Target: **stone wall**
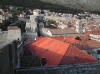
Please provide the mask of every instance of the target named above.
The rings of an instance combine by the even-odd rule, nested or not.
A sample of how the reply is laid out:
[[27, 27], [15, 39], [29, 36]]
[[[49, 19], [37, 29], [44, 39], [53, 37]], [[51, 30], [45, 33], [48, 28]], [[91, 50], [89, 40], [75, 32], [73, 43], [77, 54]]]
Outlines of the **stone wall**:
[[17, 39], [21, 40], [21, 30], [19, 28], [18, 30], [14, 29], [15, 30], [8, 30], [7, 40], [19, 40]]
[[16, 69], [17, 61], [17, 54], [16, 53], [17, 49], [17, 45], [15, 40], [14, 42], [12, 42], [6, 43], [1, 46], [0, 47], [0, 74], [14, 74], [14, 69]]
[[25, 33], [23, 34], [24, 38], [22, 39], [26, 39], [27, 38], [31, 40], [35, 40], [36, 36], [37, 38], [37, 33]]
[[65, 65], [53, 67], [40, 67], [28, 68], [18, 69], [16, 70], [16, 74], [100, 74], [100, 63], [91, 63], [87, 64], [83, 64], [71, 65]]

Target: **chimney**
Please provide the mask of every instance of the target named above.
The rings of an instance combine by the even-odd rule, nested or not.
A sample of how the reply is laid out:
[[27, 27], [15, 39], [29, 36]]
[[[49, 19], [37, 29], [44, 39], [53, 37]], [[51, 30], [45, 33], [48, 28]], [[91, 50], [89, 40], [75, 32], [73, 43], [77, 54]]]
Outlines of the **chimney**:
[[42, 66], [46, 64], [46, 59], [47, 58], [43, 57], [41, 59]]

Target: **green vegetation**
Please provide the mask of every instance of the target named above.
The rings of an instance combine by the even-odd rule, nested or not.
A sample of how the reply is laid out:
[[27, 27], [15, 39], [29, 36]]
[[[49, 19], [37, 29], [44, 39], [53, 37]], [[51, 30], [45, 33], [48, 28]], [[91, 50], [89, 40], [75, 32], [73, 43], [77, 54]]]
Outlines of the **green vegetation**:
[[0, 23], [0, 29], [3, 29], [1, 30], [6, 31], [8, 26], [10, 26], [8, 25], [12, 23], [10, 22], [11, 20], [9, 18], [8, 20], [4, 20], [3, 23]]
[[55, 22], [56, 21], [50, 20], [47, 21], [48, 25], [44, 27], [51, 28], [57, 28], [57, 26]]
[[56, 22], [52, 20], [48, 20], [47, 22], [50, 26], [50, 24], [54, 24]]
[[[67, 5], [69, 7], [65, 7], [66, 5], [64, 6], [59, 4], [60, 5], [56, 4], [52, 4], [48, 2], [44, 1], [43, 3], [41, 0], [1, 0], [0, 3], [0, 8], [6, 9], [7, 8], [6, 5], [11, 5], [18, 6], [19, 8], [19, 6], [24, 8], [24, 9], [17, 9], [21, 11], [24, 10], [26, 9], [25, 8], [38, 9], [49, 9], [51, 11], [65, 13], [70, 13], [74, 14], [86, 11], [89, 11], [89, 9], [87, 10], [82, 7], [81, 8], [81, 9], [76, 8], [72, 7], [69, 5], [70, 6]], [[100, 14], [100, 11], [93, 10], [95, 11], [91, 11], [91, 13], [95, 13]]]
[[[7, 31], [7, 27], [11, 24], [11, 21], [15, 21], [16, 19], [12, 17], [13, 18], [7, 19], [9, 20], [4, 20], [3, 23], [0, 23], [0, 29], [4, 30], [2, 31]], [[21, 22], [14, 24], [20, 28], [22, 33], [25, 32], [25, 24], [26, 26], [25, 22], [21, 21], [19, 21]]]
[[79, 36], [76, 36], [75, 39], [77, 40], [81, 40]]
[[24, 33], [25, 31], [25, 27], [26, 23], [22, 21], [18, 22], [20, 23], [16, 23], [16, 26], [20, 28], [21, 29], [21, 33]]
[[[65, 14], [65, 12], [74, 14], [77, 13], [85, 11], [89, 11], [89, 9], [91, 9], [92, 11], [90, 12], [100, 14], [100, 11], [96, 10], [95, 9], [94, 11], [90, 8], [87, 7], [89, 6], [85, 6], [83, 3], [84, 6], [82, 6], [82, 5], [78, 3], [77, 5], [80, 5], [78, 6], [82, 9], [80, 9], [77, 7], [78, 8], [73, 7], [69, 4], [70, 5], [64, 5], [63, 7], [62, 3], [61, 5], [58, 0], [57, 2], [59, 3], [54, 4], [56, 3], [52, 4], [50, 4], [57, 1], [51, 1], [53, 2], [50, 3], [48, 2], [50, 1], [45, 0], [43, 3], [41, 0], [0, 0], [0, 7], [4, 9], [8, 8], [5, 6], [7, 5], [11, 5], [24, 7], [25, 9], [25, 7], [33, 9], [39, 8], [40, 9], [48, 9], [52, 11], [59, 12], [64, 12]], [[65, 7], [66, 6], [68, 7]], [[85, 9], [86, 8], [88, 9]]]
[[64, 12], [70, 13], [74, 13], [72, 14], [78, 13], [83, 11], [81, 10], [75, 9], [67, 7], [67, 8], [61, 5], [53, 4], [43, 2], [39, 0], [19, 0], [21, 1], [17, 0], [2, 0], [0, 4], [1, 9], [2, 8], [5, 8], [5, 5], [11, 5], [24, 7], [34, 9], [38, 9], [36, 8], [41, 9], [48, 9], [55, 12], [59, 12], [66, 13]]

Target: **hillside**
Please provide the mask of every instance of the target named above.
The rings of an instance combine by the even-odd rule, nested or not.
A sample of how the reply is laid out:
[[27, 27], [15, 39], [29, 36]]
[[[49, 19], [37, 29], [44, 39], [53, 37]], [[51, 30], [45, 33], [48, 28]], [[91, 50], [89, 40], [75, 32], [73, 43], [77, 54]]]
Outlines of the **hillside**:
[[51, 11], [58, 12], [67, 13], [65, 12], [75, 14], [80, 12], [87, 11], [93, 11], [91, 12], [100, 14], [100, 8], [99, 10], [100, 4], [99, 5], [100, 1], [98, 0], [1, 0], [0, 3], [0, 8], [6, 8], [3, 6], [8, 5], [21, 6], [26, 8], [37, 9], [37, 8], [40, 9], [47, 9]]
[[99, 9], [100, 5], [100, 0], [40, 0], [44, 2], [49, 2], [50, 3], [62, 5], [67, 7], [79, 9], [86, 10], [93, 11], [97, 10], [95, 11], [100, 11], [100, 7]]
[[35, 9], [39, 8], [37, 9], [47, 9], [51, 11], [58, 12], [67, 13], [65, 12], [74, 14], [80, 12], [81, 12], [83, 11], [79, 10], [67, 7], [61, 5], [48, 3], [47, 2], [43, 2], [40, 0], [1, 0], [0, 3], [0, 7], [2, 8], [3, 6], [3, 9], [5, 5], [9, 5], [20, 6], [27, 8]]

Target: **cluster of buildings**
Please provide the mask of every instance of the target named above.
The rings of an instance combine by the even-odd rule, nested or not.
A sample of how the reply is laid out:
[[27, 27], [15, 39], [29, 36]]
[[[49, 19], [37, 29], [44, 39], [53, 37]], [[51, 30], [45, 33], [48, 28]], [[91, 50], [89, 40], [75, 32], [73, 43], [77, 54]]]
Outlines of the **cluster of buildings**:
[[[26, 34], [30, 33], [34, 34], [37, 33], [37, 37], [38, 36], [38, 32], [41, 37], [40, 40], [42, 41], [38, 42], [36, 39], [37, 38], [35, 34], [34, 37], [35, 36], [33, 40], [36, 40], [36, 42], [39, 44], [35, 47], [37, 48], [37, 52], [35, 54], [35, 49], [34, 47], [32, 48], [30, 47], [29, 46], [29, 50], [31, 49], [34, 53], [34, 54], [39, 55], [41, 55], [41, 57], [46, 57], [45, 59], [49, 59], [48, 58], [45, 54], [45, 56], [42, 55], [42, 52], [44, 54], [49, 52], [48, 49], [49, 51], [49, 47], [50, 43], [51, 45], [53, 44], [52, 41], [53, 43], [52, 39], [49, 44], [48, 40], [51, 39], [53, 37], [55, 38], [53, 39], [58, 39], [62, 37], [62, 39], [60, 41], [70, 44], [78, 48], [84, 52], [88, 54], [86, 55], [89, 55], [99, 60], [100, 60], [99, 54], [98, 53], [100, 49], [99, 44], [100, 44], [99, 39], [100, 39], [99, 35], [100, 37], [100, 33], [99, 22], [100, 24], [99, 18], [99, 14], [98, 16], [96, 15], [90, 14], [86, 12], [84, 14], [80, 14], [72, 16], [71, 14], [53, 13], [55, 12], [51, 13], [49, 11], [45, 11], [45, 13], [44, 14], [40, 14], [40, 11], [42, 10], [33, 10], [33, 15], [30, 15], [30, 21], [28, 22], [26, 22], [26, 32], [27, 32]], [[51, 20], [55, 21], [55, 25], [56, 24], [58, 28], [57, 29], [53, 29], [47, 28], [44, 26], [48, 24], [49, 23], [44, 24], [42, 21], [43, 18], [44, 21]], [[48, 46], [47, 49], [43, 47], [40, 46], [42, 45], [38, 45], [43, 43], [43, 41], [46, 42], [46, 39], [48, 43], [47, 46]], [[80, 16], [86, 16], [85, 18], [79, 19], [77, 18]], [[80, 40], [75, 40], [75, 36], [76, 37], [79, 36], [80, 38]], [[38, 47], [40, 47], [39, 49], [41, 52], [38, 51]], [[27, 39], [28, 38], [30, 38], [30, 34], [29, 37], [27, 35]], [[46, 49], [43, 52], [42, 51], [42, 49]], [[56, 45], [57, 44], [53, 45], [56, 46]], [[94, 20], [91, 19], [93, 18]], [[59, 41], [58, 43], [60, 44]], [[94, 15], [94, 19], [93, 17]], [[62, 27], [63, 25], [63, 29]], [[92, 28], [93, 26], [93, 30]], [[34, 46], [34, 44], [32, 45]], [[45, 45], [47, 44], [43, 44]], [[51, 48], [53, 49], [53, 47]], [[53, 51], [55, 50], [51, 50]], [[97, 19], [99, 20], [96, 20]], [[59, 26], [60, 25], [62, 26]], [[46, 37], [48, 38], [45, 38]], [[42, 39], [43, 37], [43, 40]], [[73, 54], [74, 56], [74, 53]]]
[[15, 40], [20, 40], [20, 42], [22, 38], [21, 33], [20, 27], [19, 29], [17, 26], [16, 26], [8, 26], [8, 30], [6, 31], [4, 31], [0, 30], [0, 45], [2, 46], [3, 43]]
[[3, 20], [6, 20], [10, 18], [11, 16], [12, 18], [12, 13], [10, 12], [4, 12], [4, 10], [2, 9], [0, 9], [0, 23], [3, 23]]
[[[15, 9], [17, 11], [17, 10], [19, 8], [19, 9], [23, 9], [22, 7], [14, 7], [14, 6], [8, 6], [9, 9], [6, 9], [6, 11], [2, 9], [0, 9], [0, 23], [3, 23], [4, 20], [8, 20], [10, 17], [11, 21], [14, 21], [12, 19], [14, 14], [15, 15], [15, 13], [18, 18], [24, 18], [30, 15], [26, 15], [26, 13], [23, 11], [19, 13], [18, 12], [15, 12]], [[9, 10], [10, 9], [10, 10]], [[13, 13], [14, 12], [14, 13]]]
[[[33, 60], [34, 62], [36, 57], [37, 57], [39, 62], [40, 62], [40, 66], [45, 67], [64, 65], [84, 64], [87, 63], [87, 64], [94, 63], [99, 63], [100, 57], [100, 16], [96, 14], [90, 14], [87, 12], [86, 12], [82, 14], [73, 15], [71, 14], [59, 13], [51, 12], [47, 10], [44, 10], [44, 14], [41, 14], [41, 10], [33, 10], [33, 15], [30, 15], [30, 17], [29, 21], [26, 22], [26, 28], [25, 26], [26, 32], [22, 34], [21, 35], [21, 30], [16, 26], [10, 26], [8, 27], [8, 31], [0, 31], [0, 41], [4, 41], [3, 42], [16, 40], [22, 42], [20, 46], [16, 48], [18, 49], [17, 54], [18, 59], [17, 62], [17, 68], [22, 68], [21, 65], [21, 58], [26, 56], [35, 56], [35, 58]], [[53, 29], [45, 27], [45, 26], [49, 26], [47, 25], [56, 25], [57, 28]], [[48, 24], [48, 20], [51, 20], [55, 22], [54, 24]], [[28, 60], [27, 60], [25, 61], [24, 60], [24, 65], [26, 64], [26, 61], [30, 61]], [[78, 18], [82, 17], [81, 18], [81, 19]], [[25, 65], [24, 67], [24, 68], [26, 67]], [[78, 38], [80, 39], [77, 39]]]

